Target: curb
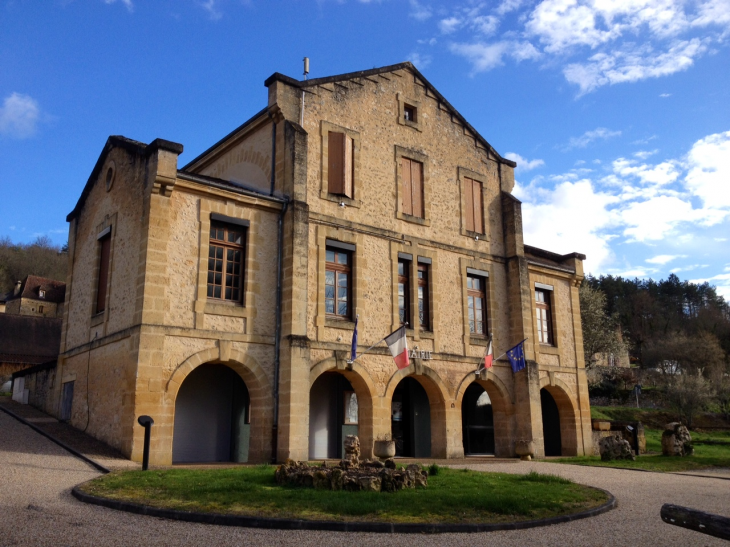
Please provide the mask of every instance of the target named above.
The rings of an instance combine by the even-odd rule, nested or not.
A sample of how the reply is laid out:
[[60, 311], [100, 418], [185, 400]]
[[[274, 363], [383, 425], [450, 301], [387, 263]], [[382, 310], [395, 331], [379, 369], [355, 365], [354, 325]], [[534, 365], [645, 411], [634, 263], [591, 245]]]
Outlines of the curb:
[[[615, 469], [625, 471], [633, 471], [649, 473], [655, 473], [665, 475], [672, 475], [693, 477], [702, 478], [724, 480], [730, 480], [730, 477], [713, 476], [687, 472], [667, 471], [666, 472], [653, 470], [636, 468], [600, 466], [593, 466], [577, 464], [565, 463], [563, 465], [572, 465], [580, 467], [599, 467], [605, 469]], [[699, 469], [694, 471], [700, 471]]]
[[72, 491], [72, 495], [80, 501], [113, 509], [143, 515], [181, 521], [228, 526], [269, 529], [292, 530], [310, 530], [344, 532], [394, 533], [409, 534], [474, 533], [525, 529], [553, 525], [601, 515], [617, 507], [617, 501], [611, 493], [600, 488], [590, 487], [603, 492], [609, 496], [609, 500], [600, 506], [574, 514], [535, 520], [506, 523], [482, 524], [422, 524], [322, 521], [295, 519], [263, 518], [213, 513], [199, 513], [152, 507], [135, 503], [94, 496], [81, 491], [78, 484]]
[[110, 473], [110, 470], [84, 455], [48, 433], [13, 412], [0, 403], [0, 410], [1, 410], [22, 423], [53, 442], [102, 473], [106, 474]]

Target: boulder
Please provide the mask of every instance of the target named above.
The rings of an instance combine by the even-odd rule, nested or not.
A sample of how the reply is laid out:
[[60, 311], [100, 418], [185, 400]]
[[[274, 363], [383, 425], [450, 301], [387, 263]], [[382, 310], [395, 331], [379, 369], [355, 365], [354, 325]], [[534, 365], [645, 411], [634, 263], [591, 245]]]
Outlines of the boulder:
[[693, 454], [694, 450], [691, 441], [691, 436], [686, 426], [678, 422], [673, 422], [666, 425], [662, 437], [662, 454], [668, 456], [689, 456]]
[[599, 443], [599, 448], [602, 461], [620, 460], [624, 459], [629, 460], [635, 460], [630, 444], [620, 435], [613, 435], [602, 439]]
[[396, 469], [396, 464], [393, 458], [389, 458], [385, 460], [384, 464], [387, 469], [391, 469], [392, 470]]
[[359, 483], [361, 491], [366, 491], [381, 492], [381, 481], [379, 477], [371, 476], [362, 476], [357, 478]]

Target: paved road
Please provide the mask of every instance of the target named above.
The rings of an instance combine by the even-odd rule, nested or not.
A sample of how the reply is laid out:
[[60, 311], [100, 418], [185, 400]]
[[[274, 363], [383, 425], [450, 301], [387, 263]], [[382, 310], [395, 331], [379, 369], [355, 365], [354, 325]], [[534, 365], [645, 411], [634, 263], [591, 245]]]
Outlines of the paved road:
[[69, 493], [74, 485], [98, 476], [97, 472], [53, 443], [4, 413], [0, 413], [0, 546], [71, 546], [202, 545], [211, 547], [221, 545], [321, 547], [328, 545], [389, 546], [416, 545], [420, 547], [478, 545], [499, 545], [520, 547], [541, 545], [561, 547], [580, 546], [672, 546], [719, 545], [728, 546], [727, 542], [665, 524], [659, 519], [659, 509], [663, 503], [669, 502], [730, 516], [730, 480], [580, 467], [546, 463], [496, 464], [472, 467], [498, 471], [525, 473], [532, 469], [558, 474], [612, 491], [618, 500], [619, 508], [601, 516], [565, 524], [529, 530], [483, 534], [418, 536], [344, 533], [267, 531], [175, 522], [119, 512], [78, 502]]

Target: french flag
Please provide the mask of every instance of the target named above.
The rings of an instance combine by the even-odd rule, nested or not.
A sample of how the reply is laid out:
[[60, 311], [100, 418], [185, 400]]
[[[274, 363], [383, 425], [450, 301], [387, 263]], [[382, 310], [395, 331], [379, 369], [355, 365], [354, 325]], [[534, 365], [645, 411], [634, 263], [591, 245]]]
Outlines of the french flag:
[[492, 341], [490, 337], [490, 339], [487, 351], [484, 358], [484, 368], [487, 369], [492, 367], [493, 361], [493, 352]]
[[386, 337], [385, 340], [395, 361], [395, 363], [398, 369], [408, 368], [409, 364], [409, 357], [407, 344], [406, 331], [405, 325], [404, 325]]

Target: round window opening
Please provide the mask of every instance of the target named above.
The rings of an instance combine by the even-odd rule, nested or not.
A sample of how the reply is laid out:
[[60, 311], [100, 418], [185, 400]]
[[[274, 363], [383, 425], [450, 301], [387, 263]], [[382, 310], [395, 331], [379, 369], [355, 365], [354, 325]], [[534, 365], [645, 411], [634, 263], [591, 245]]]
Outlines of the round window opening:
[[113, 164], [107, 169], [106, 178], [106, 188], [107, 192], [111, 190], [114, 181], [114, 177], [115, 173], [114, 164]]

